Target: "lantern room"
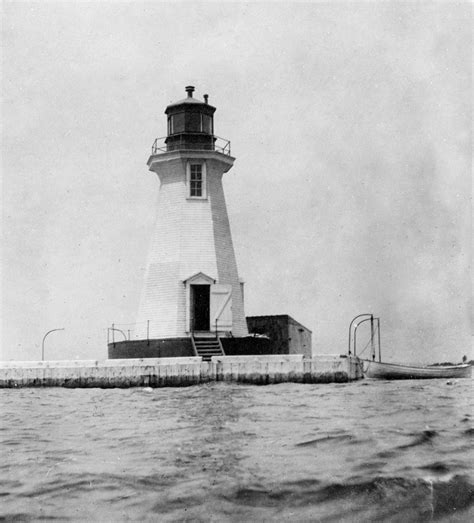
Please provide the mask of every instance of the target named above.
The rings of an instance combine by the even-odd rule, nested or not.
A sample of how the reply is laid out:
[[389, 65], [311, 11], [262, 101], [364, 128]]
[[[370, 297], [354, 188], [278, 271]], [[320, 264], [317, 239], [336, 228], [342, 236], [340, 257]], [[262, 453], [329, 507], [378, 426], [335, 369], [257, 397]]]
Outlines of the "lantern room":
[[214, 150], [214, 144], [216, 140], [214, 136], [213, 119], [213, 115], [216, 109], [212, 106], [208, 104], [208, 95], [204, 95], [204, 102], [200, 101], [193, 97], [194, 86], [186, 86], [187, 97], [186, 98], [168, 106], [165, 111], [168, 118], [168, 128], [167, 137], [165, 141], [167, 151], [182, 150]]

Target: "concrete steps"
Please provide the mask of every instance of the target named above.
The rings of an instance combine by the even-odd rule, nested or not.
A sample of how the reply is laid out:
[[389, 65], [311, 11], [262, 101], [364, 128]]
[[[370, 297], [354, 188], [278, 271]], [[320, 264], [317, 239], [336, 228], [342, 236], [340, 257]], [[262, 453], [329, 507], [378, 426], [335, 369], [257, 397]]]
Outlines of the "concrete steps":
[[222, 347], [218, 339], [214, 338], [200, 338], [194, 337], [193, 342], [198, 356], [202, 357], [202, 361], [211, 361], [212, 356], [224, 356], [224, 351], [223, 353]]

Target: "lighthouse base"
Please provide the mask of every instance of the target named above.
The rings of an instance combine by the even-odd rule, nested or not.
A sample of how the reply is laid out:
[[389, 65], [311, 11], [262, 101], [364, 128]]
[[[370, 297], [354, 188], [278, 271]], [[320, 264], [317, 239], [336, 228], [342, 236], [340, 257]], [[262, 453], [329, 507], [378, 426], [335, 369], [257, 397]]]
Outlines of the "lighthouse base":
[[171, 338], [143, 340], [127, 340], [108, 344], [108, 359], [114, 359], [147, 358], [191, 357], [195, 356], [193, 349], [191, 338], [187, 337]]
[[[195, 356], [191, 338], [185, 337], [183, 338], [173, 338], [142, 340], [126, 340], [108, 344], [108, 358], [113, 359], [146, 358], [191, 357]], [[225, 355], [260, 355], [283, 354], [280, 347], [271, 340], [265, 338], [249, 337], [226, 337], [220, 338]]]

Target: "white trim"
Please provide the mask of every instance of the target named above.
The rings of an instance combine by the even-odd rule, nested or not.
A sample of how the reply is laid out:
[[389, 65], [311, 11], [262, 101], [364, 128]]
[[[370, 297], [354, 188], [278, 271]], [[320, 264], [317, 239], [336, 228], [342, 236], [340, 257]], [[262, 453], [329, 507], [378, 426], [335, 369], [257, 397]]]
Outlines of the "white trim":
[[209, 285], [210, 289], [214, 285], [216, 280], [209, 276], [201, 272], [199, 272], [185, 279], [183, 283], [185, 286], [185, 331], [190, 334], [191, 330], [191, 285]]
[[215, 279], [202, 272], [198, 272], [182, 281], [185, 285], [196, 284], [213, 284], [217, 281]]

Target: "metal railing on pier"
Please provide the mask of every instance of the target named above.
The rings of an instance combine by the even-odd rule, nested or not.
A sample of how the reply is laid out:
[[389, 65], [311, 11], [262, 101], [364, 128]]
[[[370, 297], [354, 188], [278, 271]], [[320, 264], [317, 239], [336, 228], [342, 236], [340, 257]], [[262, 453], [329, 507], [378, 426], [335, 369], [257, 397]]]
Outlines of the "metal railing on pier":
[[150, 337], [150, 319], [145, 322], [124, 323], [122, 324], [112, 323], [111, 327], [107, 327], [107, 344], [114, 344], [120, 341], [143, 340], [143, 339], [149, 341]]

